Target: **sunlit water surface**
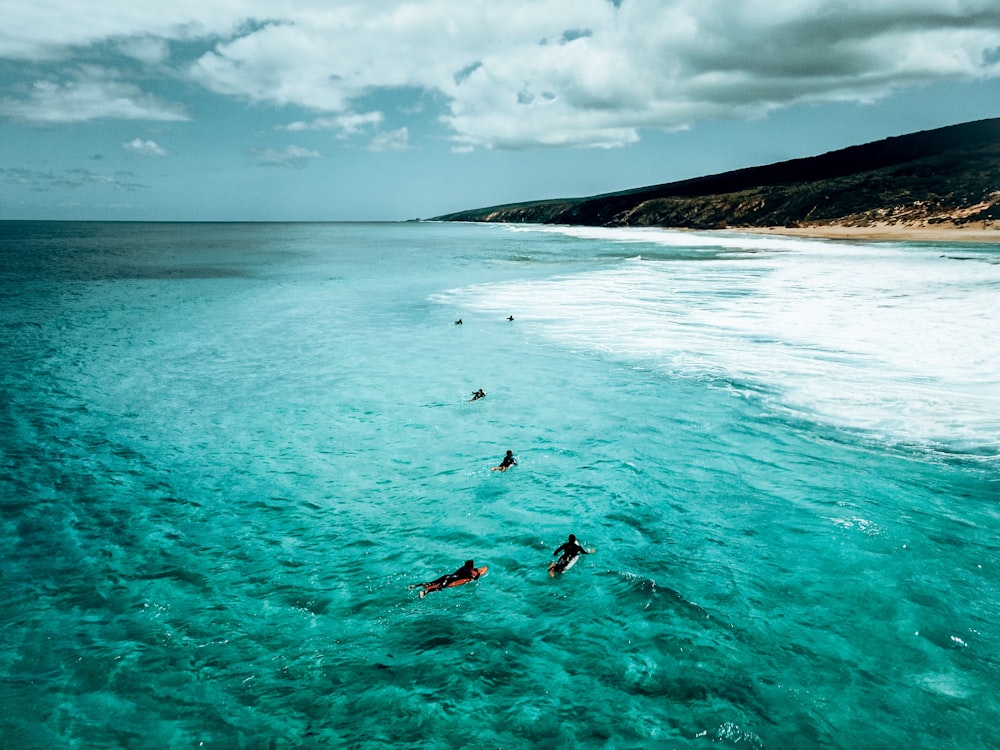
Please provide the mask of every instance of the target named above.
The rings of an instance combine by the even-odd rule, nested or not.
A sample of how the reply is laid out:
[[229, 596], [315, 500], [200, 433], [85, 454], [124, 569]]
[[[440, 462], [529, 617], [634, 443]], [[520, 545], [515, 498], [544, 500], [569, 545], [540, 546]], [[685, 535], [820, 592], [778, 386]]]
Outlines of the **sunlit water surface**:
[[[382, 747], [447, 748], [996, 748], [1000, 713], [1000, 542], [1000, 247], [840, 243], [713, 234], [422, 224], [238, 225], [19, 223], [0, 223], [0, 746], [5, 748]], [[471, 557], [490, 570], [479, 582], [420, 598], [407, 586], [449, 572]], [[551, 553], [572, 532], [597, 551], [556, 580], [546, 574]], [[509, 448], [520, 464], [505, 474], [489, 470]]]

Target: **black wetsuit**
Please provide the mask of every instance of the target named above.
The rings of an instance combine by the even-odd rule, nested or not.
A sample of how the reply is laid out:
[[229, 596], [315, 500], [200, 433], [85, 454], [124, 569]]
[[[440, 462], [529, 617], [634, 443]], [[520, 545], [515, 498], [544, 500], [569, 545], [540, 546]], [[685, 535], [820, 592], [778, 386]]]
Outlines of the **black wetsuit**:
[[556, 573], [561, 573], [580, 555], [590, 553], [574, 539], [563, 544], [553, 552], [553, 556], [562, 553], [558, 560], [550, 564], [549, 571], [551, 577]]
[[464, 566], [452, 573], [444, 575], [430, 582], [423, 584], [426, 587], [442, 588], [457, 581], [464, 580], [473, 580], [478, 577], [478, 570], [474, 567]]
[[516, 466], [516, 461], [513, 456], [507, 454], [502, 460], [498, 468], [501, 470], [505, 470], [513, 466]]
[[568, 541], [562, 545], [553, 552], [553, 557], [561, 552], [563, 553], [557, 564], [568, 560], [581, 554], [588, 554], [587, 550], [578, 543], [575, 539], [573, 542]]

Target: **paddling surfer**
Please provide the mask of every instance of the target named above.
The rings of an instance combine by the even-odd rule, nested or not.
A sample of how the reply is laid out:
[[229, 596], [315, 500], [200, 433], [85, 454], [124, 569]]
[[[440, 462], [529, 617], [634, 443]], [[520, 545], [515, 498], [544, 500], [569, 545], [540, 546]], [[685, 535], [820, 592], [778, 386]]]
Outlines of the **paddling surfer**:
[[486, 396], [484, 390], [480, 388], [472, 393], [472, 398], [467, 401], [470, 402], [477, 400]]
[[437, 591], [447, 586], [466, 582], [477, 579], [480, 575], [480, 571], [476, 568], [473, 560], [467, 560], [464, 565], [453, 573], [444, 575], [430, 582], [426, 582], [416, 585], [425, 587], [419, 594], [421, 600], [428, 593]]
[[507, 450], [506, 454], [498, 466], [492, 467], [492, 471], [498, 471], [503, 472], [512, 467], [517, 465], [516, 459], [515, 459], [511, 450]]
[[553, 556], [561, 554], [561, 558], [549, 564], [549, 572], [551, 578], [557, 573], [561, 573], [573, 563], [581, 554], [590, 554], [595, 551], [593, 548], [589, 549], [584, 548], [577, 540], [574, 534], [569, 534], [568, 541], [561, 545], [553, 552]]

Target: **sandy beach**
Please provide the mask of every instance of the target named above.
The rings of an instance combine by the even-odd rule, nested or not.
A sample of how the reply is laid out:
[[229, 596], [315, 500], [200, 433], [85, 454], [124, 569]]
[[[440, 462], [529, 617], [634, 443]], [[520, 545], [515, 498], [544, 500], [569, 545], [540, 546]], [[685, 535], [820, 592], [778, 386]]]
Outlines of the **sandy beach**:
[[793, 227], [750, 227], [739, 230], [752, 233], [827, 238], [825, 239], [934, 242], [939, 241], [962, 242], [1000, 243], [1000, 224], [989, 222], [978, 222], [960, 225], [945, 223], [932, 225], [874, 224], [868, 226], [820, 225]]

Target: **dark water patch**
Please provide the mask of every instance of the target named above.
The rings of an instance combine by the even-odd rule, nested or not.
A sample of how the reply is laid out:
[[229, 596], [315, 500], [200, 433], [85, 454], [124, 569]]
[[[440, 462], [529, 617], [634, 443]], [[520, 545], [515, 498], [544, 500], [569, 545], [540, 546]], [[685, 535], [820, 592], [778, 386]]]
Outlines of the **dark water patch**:
[[36, 321], [16, 321], [4, 323], [2, 327], [7, 330], [15, 332], [25, 331], [30, 332], [36, 332], [40, 331], [44, 328], [43, 324]]
[[611, 590], [618, 597], [630, 598], [640, 602], [643, 609], [671, 609], [686, 617], [693, 617], [697, 619], [711, 619], [710, 613], [697, 604], [688, 600], [677, 591], [667, 586], [659, 585], [653, 580], [633, 573], [618, 571], [608, 571], [605, 575], [611, 582]]
[[154, 280], [177, 281], [218, 279], [248, 279], [255, 278], [254, 274], [243, 268], [233, 267], [184, 267], [171, 268], [135, 267], [122, 268], [112, 276], [102, 280]]
[[136, 580], [154, 581], [158, 580], [167, 579], [188, 584], [202, 590], [206, 590], [210, 588], [209, 580], [205, 575], [180, 568], [173, 568], [151, 573], [142, 574], [135, 576]]

